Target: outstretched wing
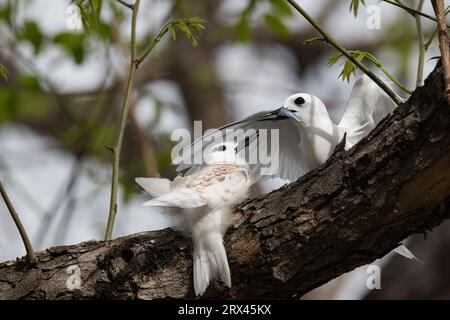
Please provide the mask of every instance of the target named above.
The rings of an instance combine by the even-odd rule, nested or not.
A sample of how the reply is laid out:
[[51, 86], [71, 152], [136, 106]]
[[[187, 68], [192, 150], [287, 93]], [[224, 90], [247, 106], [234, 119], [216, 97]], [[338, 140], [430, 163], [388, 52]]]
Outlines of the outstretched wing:
[[[192, 174], [201, 168], [202, 164], [194, 164], [194, 157], [201, 160], [201, 153], [210, 145], [217, 142], [219, 138], [226, 142], [227, 137], [226, 130], [235, 130], [240, 129], [247, 133], [253, 132], [254, 134], [250, 135], [237, 146], [239, 152], [246, 152], [246, 160], [253, 160], [257, 154], [257, 161], [247, 161], [254, 177], [257, 182], [269, 178], [274, 178], [278, 177], [292, 181], [307, 172], [304, 160], [299, 148], [301, 136], [300, 126], [298, 122], [290, 118], [268, 120], [260, 121], [265, 116], [273, 112], [264, 111], [255, 114], [242, 120], [224, 126], [210, 133], [195, 141], [189, 146], [184, 148], [181, 152], [181, 156], [173, 162], [178, 163], [183, 158], [184, 162], [177, 166], [177, 171], [187, 174]], [[278, 141], [272, 146], [272, 129], [278, 130]], [[266, 158], [265, 163], [261, 163], [261, 155]], [[269, 134], [263, 135], [263, 128]], [[267, 136], [267, 143], [262, 143]], [[252, 143], [257, 139], [258, 143]]]
[[371, 131], [386, 116], [395, 109], [396, 105], [394, 101], [374, 82], [366, 75], [363, 75], [355, 82], [343, 116], [339, 124], [340, 128], [347, 132], [346, 143], [346, 149], [350, 148]]

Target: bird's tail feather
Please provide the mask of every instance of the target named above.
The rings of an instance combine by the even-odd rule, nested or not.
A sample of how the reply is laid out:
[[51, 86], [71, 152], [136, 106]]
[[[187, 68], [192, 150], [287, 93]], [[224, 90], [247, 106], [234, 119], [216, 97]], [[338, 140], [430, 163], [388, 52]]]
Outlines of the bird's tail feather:
[[202, 295], [208, 286], [209, 282], [216, 279], [220, 279], [229, 287], [231, 287], [231, 277], [225, 248], [223, 242], [221, 231], [207, 231], [200, 237], [194, 238], [193, 268], [194, 270], [194, 288], [196, 295]]

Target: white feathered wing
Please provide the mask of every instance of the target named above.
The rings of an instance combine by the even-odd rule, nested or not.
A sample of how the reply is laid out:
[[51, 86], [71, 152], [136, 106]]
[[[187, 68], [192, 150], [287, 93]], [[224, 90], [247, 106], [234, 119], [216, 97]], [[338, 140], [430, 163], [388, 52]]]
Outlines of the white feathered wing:
[[355, 83], [351, 93], [343, 116], [338, 126], [342, 130], [347, 132], [345, 149], [349, 149], [376, 127], [379, 122], [395, 109], [396, 105], [394, 101], [374, 82], [366, 75], [362, 75]]

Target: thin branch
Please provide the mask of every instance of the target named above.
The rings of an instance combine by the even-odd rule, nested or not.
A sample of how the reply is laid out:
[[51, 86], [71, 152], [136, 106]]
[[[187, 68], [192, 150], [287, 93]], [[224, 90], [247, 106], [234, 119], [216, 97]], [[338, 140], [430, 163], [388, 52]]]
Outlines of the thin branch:
[[[423, 33], [422, 26], [421, 16], [419, 15], [415, 15], [416, 29], [417, 30], [418, 42], [419, 50], [418, 63], [416, 81], [416, 87], [418, 87], [422, 85], [425, 54], [425, 46]], [[418, 6], [417, 7], [417, 11], [421, 11], [423, 7], [424, 1], [425, 0], [419, 0]]]
[[378, 85], [384, 91], [391, 97], [396, 104], [400, 104], [401, 100], [380, 78], [370, 71], [370, 69], [360, 62], [354, 57], [350, 53], [350, 52], [343, 47], [329, 34], [299, 5], [293, 0], [285, 0], [297, 11], [326, 39], [326, 41], [340, 52], [349, 60], [353, 63]]
[[[419, 15], [433, 21], [437, 22], [436, 18], [430, 15], [424, 13], [419, 10], [414, 9], [397, 2], [389, 0], [381, 0], [392, 5], [396, 6], [405, 10], [409, 13], [414, 16]], [[445, 25], [448, 27], [450, 27], [449, 25]]]
[[439, 41], [439, 45], [441, 53], [441, 59], [443, 66], [444, 70], [445, 86], [445, 92], [448, 104], [450, 105], [450, 55], [449, 40], [446, 25], [446, 18], [444, 4], [444, 0], [432, 0], [433, 7], [436, 14], [439, 31], [438, 35]]
[[8, 209], [13, 220], [19, 232], [25, 247], [27, 254], [28, 261], [31, 263], [36, 263], [37, 259], [31, 243], [24, 227], [20, 219], [18, 214], [15, 209], [6, 192], [1, 181], [0, 182], [0, 192]]
[[197, 46], [198, 45], [196, 37], [192, 32], [191, 29], [195, 31], [199, 32], [204, 28], [203, 24], [206, 22], [204, 20], [198, 17], [191, 17], [193, 18], [181, 19], [176, 19], [168, 21], [162, 28], [156, 36], [151, 42], [149, 46], [144, 51], [136, 60], [136, 62], [138, 65], [146, 59], [168, 31], [171, 31], [174, 40], [176, 37], [176, 33], [175, 28], [178, 27], [183, 34], [190, 40], [193, 46]]
[[132, 10], [133, 10], [133, 5], [129, 4], [124, 1], [120, 0], [116, 0], [117, 2], [126, 7]]
[[[378, 59], [373, 55], [367, 52], [366, 57], [366, 58], [381, 70], [397, 87], [403, 91], [408, 94], [412, 94], [412, 90], [409, 89], [399, 82], [395, 77], [391, 75], [388, 71]], [[348, 51], [351, 53], [354, 51]]]
[[133, 87], [135, 75], [138, 65], [136, 58], [136, 53], [137, 49], [136, 42], [136, 24], [140, 0], [136, 0], [135, 4], [133, 5], [131, 27], [131, 52], [130, 65], [126, 90], [122, 108], [122, 115], [120, 127], [115, 146], [108, 148], [112, 151], [113, 159], [113, 165], [112, 174], [111, 191], [110, 204], [108, 221], [105, 236], [105, 240], [111, 240], [117, 209], [117, 197], [118, 179], [120, 159], [120, 155], [123, 139], [128, 117], [130, 103], [129, 103]]
[[151, 53], [156, 46], [161, 40], [165, 34], [169, 31], [168, 25], [172, 22], [170, 21], [166, 23], [157, 35], [151, 42], [149, 46], [147, 48], [136, 60], [136, 61], [138, 65], [146, 59]]

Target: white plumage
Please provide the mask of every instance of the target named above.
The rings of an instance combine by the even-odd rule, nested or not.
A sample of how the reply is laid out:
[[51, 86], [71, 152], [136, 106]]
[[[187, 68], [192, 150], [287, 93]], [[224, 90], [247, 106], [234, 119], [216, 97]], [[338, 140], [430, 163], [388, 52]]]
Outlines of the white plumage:
[[[214, 139], [207, 139], [214, 135], [218, 135], [226, 141], [226, 129], [256, 129], [279, 130], [279, 170], [269, 177], [260, 174], [261, 164], [249, 164], [256, 180], [279, 177], [286, 180], [292, 181], [323, 164], [331, 155], [345, 133], [347, 133], [345, 149], [349, 149], [372, 130], [386, 115], [393, 111], [396, 106], [389, 96], [376, 85], [371, 79], [364, 75], [355, 82], [343, 116], [339, 124], [333, 123], [323, 102], [313, 95], [305, 93], [297, 93], [287, 98], [282, 107], [276, 110], [259, 112], [242, 120], [226, 125], [196, 141], [191, 145], [183, 149], [180, 159], [175, 159], [174, 163], [183, 158], [187, 158], [184, 153], [190, 154], [191, 161], [199, 153], [208, 148], [210, 143], [214, 143]], [[188, 173], [195, 171], [201, 166], [191, 163], [182, 163], [177, 167], [177, 171]], [[250, 146], [250, 152], [255, 152], [255, 144]], [[261, 154], [267, 150], [258, 150]], [[272, 148], [269, 143], [267, 148]]]
[[204, 155], [206, 165], [189, 175], [175, 178], [173, 182], [166, 179], [148, 178], [136, 178], [136, 182], [149, 193], [157, 197], [144, 203], [144, 206], [162, 206], [182, 208], [184, 219], [193, 240], [193, 256], [194, 290], [197, 295], [202, 295], [211, 280], [220, 279], [229, 287], [231, 287], [231, 279], [226, 252], [223, 242], [223, 235], [230, 221], [233, 206], [246, 198], [250, 187], [253, 182], [248, 166], [237, 154], [236, 143], [226, 142], [215, 145]]
[[[227, 129], [279, 129], [279, 170], [270, 176], [264, 176], [260, 174], [261, 164], [249, 164], [256, 181], [279, 177], [286, 180], [294, 181], [304, 174], [322, 165], [332, 154], [338, 144], [346, 133], [346, 139], [345, 150], [349, 149], [374, 129], [380, 121], [396, 108], [396, 103], [368, 77], [364, 75], [355, 82], [341, 121], [337, 124], [332, 121], [324, 103], [318, 98], [313, 95], [305, 93], [299, 93], [292, 95], [286, 99], [282, 107], [276, 110], [260, 112], [241, 120], [219, 128], [218, 132], [210, 133], [217, 135], [219, 131], [222, 138], [226, 138], [225, 133]], [[199, 152], [208, 148], [208, 140], [205, 136], [183, 150], [183, 152], [191, 153], [192, 158], [196, 155], [192, 150]], [[186, 164], [180, 164], [176, 169], [181, 172], [194, 172], [198, 169], [198, 165]], [[394, 251], [410, 259], [415, 257], [406, 247], [401, 246]], [[261, 146], [254, 144], [249, 147], [250, 152], [256, 152], [256, 148]], [[258, 149], [258, 153], [267, 151]], [[271, 148], [270, 143], [266, 148]]]

